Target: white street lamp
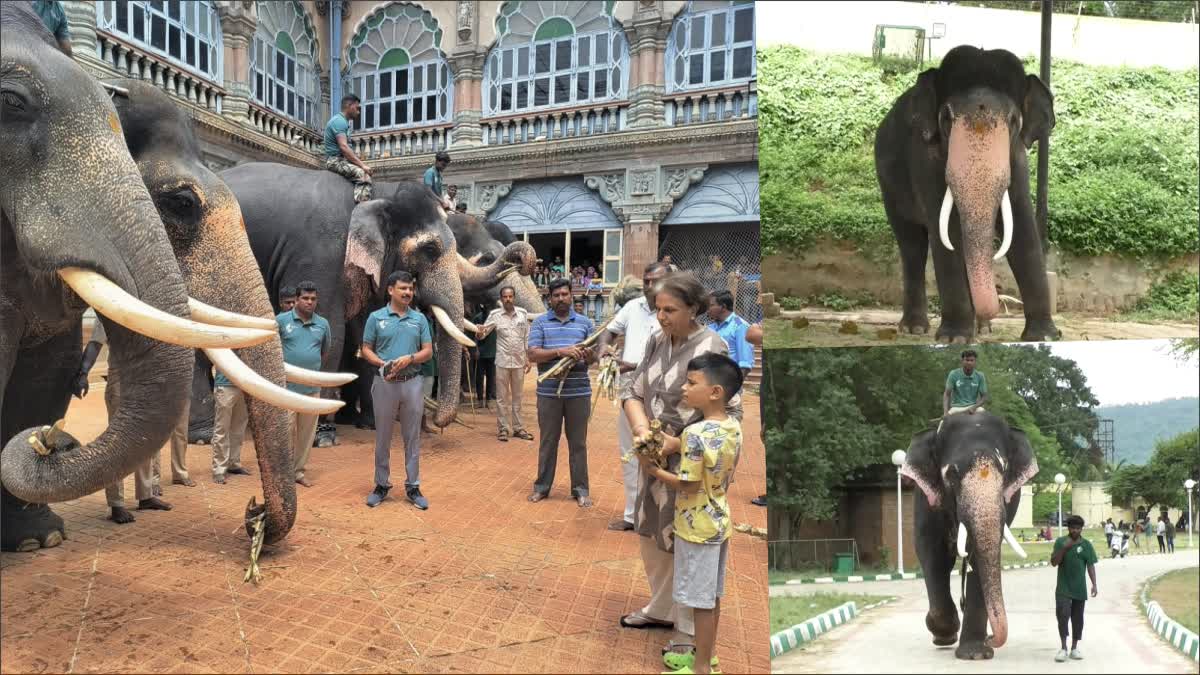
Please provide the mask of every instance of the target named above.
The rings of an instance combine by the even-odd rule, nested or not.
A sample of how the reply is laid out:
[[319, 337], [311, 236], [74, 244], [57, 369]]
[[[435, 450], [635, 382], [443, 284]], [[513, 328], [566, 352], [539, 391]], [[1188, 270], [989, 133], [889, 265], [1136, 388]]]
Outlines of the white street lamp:
[[1193, 547], [1193, 532], [1194, 528], [1193, 523], [1192, 498], [1192, 490], [1196, 485], [1196, 481], [1190, 478], [1184, 481], [1184, 486], [1187, 492], [1188, 498], [1188, 512], [1189, 548]]
[[1058, 508], [1057, 519], [1058, 523], [1057, 532], [1058, 537], [1062, 537], [1062, 487], [1065, 482], [1066, 478], [1063, 473], [1057, 473], [1054, 478], [1055, 482], [1058, 487]]
[[904, 572], [903, 557], [903, 533], [901, 468], [905, 460], [906, 454], [905, 450], [896, 450], [892, 455], [892, 462], [897, 468], [897, 506], [896, 510], [897, 514], [897, 570], [902, 576]]

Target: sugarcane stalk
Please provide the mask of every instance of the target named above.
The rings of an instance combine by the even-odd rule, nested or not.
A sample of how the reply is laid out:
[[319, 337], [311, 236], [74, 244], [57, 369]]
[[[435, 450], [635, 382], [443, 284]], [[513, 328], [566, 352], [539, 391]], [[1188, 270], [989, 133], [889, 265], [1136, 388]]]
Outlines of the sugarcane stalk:
[[[539, 384], [552, 377], [562, 377], [574, 367], [577, 362], [573, 357], [567, 356], [559, 360], [555, 365], [539, 376], [537, 381]], [[589, 348], [594, 345], [605, 331], [615, 316], [615, 315], [607, 320], [591, 335], [576, 346], [583, 348]]]
[[[250, 552], [250, 565], [245, 572], [244, 582], [253, 582], [256, 586], [261, 579], [261, 573], [258, 562], [265, 536], [265, 526], [266, 510], [254, 517], [252, 524], [254, 531], [252, 538]], [[251, 506], [254, 506], [254, 498], [251, 498]]]

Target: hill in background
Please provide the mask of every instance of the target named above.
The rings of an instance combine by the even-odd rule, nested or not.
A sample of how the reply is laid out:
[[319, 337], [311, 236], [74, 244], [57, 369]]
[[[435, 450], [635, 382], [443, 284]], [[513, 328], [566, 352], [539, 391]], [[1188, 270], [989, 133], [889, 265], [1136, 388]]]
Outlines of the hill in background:
[[1200, 426], [1200, 398], [1178, 398], [1143, 404], [1132, 404], [1099, 407], [1094, 410], [1098, 417], [1113, 419], [1116, 461], [1125, 460], [1131, 464], [1144, 465], [1149, 461], [1156, 443]]

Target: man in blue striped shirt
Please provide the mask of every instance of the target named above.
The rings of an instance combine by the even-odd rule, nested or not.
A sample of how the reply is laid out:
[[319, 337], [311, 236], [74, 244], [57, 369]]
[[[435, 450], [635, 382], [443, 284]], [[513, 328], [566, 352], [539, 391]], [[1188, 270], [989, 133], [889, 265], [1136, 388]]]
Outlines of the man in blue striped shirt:
[[589, 494], [586, 449], [586, 440], [590, 409], [591, 390], [587, 365], [594, 360], [594, 350], [580, 346], [594, 331], [592, 321], [572, 309], [571, 283], [565, 279], [557, 279], [549, 283], [550, 311], [541, 315], [531, 324], [528, 342], [528, 359], [538, 365], [539, 374], [546, 372], [561, 359], [570, 356], [577, 360], [564, 381], [551, 377], [537, 385], [537, 404], [540, 439], [538, 473], [529, 501], [537, 502], [547, 497], [554, 481], [559, 441], [565, 425], [568, 444], [572, 494], [582, 508], [593, 506]]

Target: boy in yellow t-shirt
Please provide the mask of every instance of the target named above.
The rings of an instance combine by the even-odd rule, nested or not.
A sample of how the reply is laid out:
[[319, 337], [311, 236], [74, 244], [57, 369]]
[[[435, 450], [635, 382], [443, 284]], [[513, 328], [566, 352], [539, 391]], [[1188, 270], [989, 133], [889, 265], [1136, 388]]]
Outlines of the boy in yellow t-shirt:
[[675, 673], [713, 673], [717, 664], [714, 654], [720, 614], [720, 599], [723, 595], [728, 545], [732, 523], [726, 492], [740, 456], [742, 436], [739, 422], [726, 414], [726, 405], [741, 388], [743, 377], [737, 363], [723, 354], [708, 353], [692, 359], [687, 366], [687, 380], [682, 390], [684, 403], [702, 415], [702, 419], [686, 427], [679, 438], [666, 437], [664, 445], [664, 454], [681, 453], [678, 475], [663, 469], [639, 455], [644, 470], [677, 491], [674, 524], [674, 579], [673, 600], [694, 610], [696, 644], [694, 654], [674, 662], [678, 668]]

